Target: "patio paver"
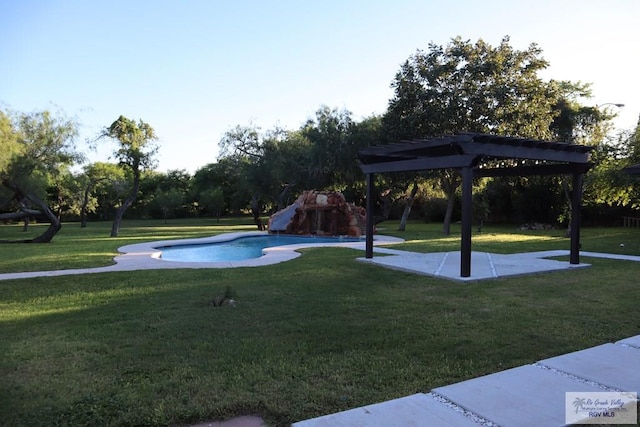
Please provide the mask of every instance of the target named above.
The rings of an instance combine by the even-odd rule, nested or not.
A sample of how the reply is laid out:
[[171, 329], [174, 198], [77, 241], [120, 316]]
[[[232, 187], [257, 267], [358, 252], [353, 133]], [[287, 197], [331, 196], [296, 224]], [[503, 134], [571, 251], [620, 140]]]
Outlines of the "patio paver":
[[427, 394], [419, 393], [413, 395], [388, 401], [307, 420], [292, 424], [292, 427], [397, 427], [430, 426], [466, 427], [478, 427], [475, 422], [461, 413], [437, 401]]
[[616, 344], [618, 344], [630, 346], [638, 348], [640, 348], [640, 335], [636, 336], [621, 340], [616, 342]]
[[512, 427], [547, 426], [565, 426], [567, 406], [566, 392], [602, 392], [607, 391], [640, 392], [640, 335], [618, 341], [614, 344], [606, 344], [542, 360], [536, 364], [526, 365], [434, 389], [431, 394], [418, 394], [294, 423], [292, 427], [391, 426], [474, 425]]
[[620, 391], [640, 393], [640, 349], [623, 346], [609, 343], [583, 350], [543, 360], [539, 364], [589, 380]]
[[518, 427], [543, 426], [561, 426], [565, 424], [565, 395], [566, 391], [581, 392], [602, 392], [601, 388], [580, 382], [533, 365], [523, 366], [451, 385], [434, 389], [434, 393], [438, 394], [466, 409], [501, 426]]

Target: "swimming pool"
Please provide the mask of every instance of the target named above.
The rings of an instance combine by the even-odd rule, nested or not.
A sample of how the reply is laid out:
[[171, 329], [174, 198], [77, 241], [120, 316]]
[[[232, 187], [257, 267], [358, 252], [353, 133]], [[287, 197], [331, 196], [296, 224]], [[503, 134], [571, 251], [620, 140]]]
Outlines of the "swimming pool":
[[174, 245], [158, 247], [161, 252], [161, 259], [166, 261], [189, 262], [210, 262], [239, 261], [257, 258], [263, 256], [263, 249], [282, 246], [306, 244], [336, 244], [352, 242], [363, 242], [363, 239], [347, 237], [316, 237], [281, 235], [264, 235], [258, 236], [241, 237], [226, 241], [211, 243]]

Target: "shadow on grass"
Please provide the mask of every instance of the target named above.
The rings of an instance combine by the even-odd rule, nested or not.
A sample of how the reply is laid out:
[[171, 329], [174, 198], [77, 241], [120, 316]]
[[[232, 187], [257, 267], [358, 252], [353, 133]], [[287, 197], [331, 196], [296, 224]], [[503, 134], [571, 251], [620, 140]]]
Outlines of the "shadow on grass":
[[[98, 274], [85, 276], [4, 282], [0, 290], [1, 352], [0, 418], [13, 425], [170, 425], [256, 413], [274, 425], [287, 425], [292, 422], [410, 394], [640, 333], [637, 312], [640, 288], [635, 284], [640, 265], [608, 260], [593, 260], [593, 269], [461, 284], [384, 269], [353, 261], [362, 253], [347, 249], [322, 248], [304, 251], [302, 258], [274, 266], [225, 270], [183, 270]], [[230, 285], [238, 294], [237, 307], [214, 307], [207, 302]]]

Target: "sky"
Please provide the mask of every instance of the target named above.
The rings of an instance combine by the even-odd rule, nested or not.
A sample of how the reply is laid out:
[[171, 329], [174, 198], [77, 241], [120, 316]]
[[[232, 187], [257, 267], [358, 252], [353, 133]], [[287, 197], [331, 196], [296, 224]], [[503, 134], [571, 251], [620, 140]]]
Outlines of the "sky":
[[51, 0], [0, 0], [0, 108], [26, 112], [49, 109], [77, 119], [80, 124], [79, 149], [87, 154], [90, 161], [109, 161], [115, 145], [105, 140], [92, 152], [84, 141], [93, 139], [121, 115], [150, 124], [159, 136], [158, 171], [183, 169], [191, 173], [218, 158], [218, 144], [224, 133], [237, 125], [255, 125], [266, 131], [277, 127], [296, 130], [322, 106], [349, 110], [356, 121], [385, 111], [393, 93], [390, 85], [403, 62], [418, 50], [427, 50], [430, 43], [444, 45], [457, 36], [476, 42], [479, 38], [496, 47], [506, 35], [515, 49], [524, 50], [536, 42], [550, 65], [541, 78], [592, 83], [593, 97], [586, 104], [624, 103], [625, 108], [607, 107], [619, 114], [613, 123], [619, 131], [636, 127], [640, 113], [640, 87], [638, 83], [640, 0], [539, 0], [532, 2], [507, 0]]

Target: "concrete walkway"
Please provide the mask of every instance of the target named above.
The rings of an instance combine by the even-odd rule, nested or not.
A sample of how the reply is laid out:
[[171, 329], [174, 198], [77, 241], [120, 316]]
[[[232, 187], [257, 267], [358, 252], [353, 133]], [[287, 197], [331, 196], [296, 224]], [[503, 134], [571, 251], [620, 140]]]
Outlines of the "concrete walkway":
[[[566, 426], [566, 413], [573, 410], [572, 406], [567, 407], [566, 392], [634, 392], [640, 395], [640, 335], [610, 344], [606, 344], [575, 352], [455, 384], [434, 389], [428, 393], [419, 393], [401, 398], [295, 423], [292, 427], [353, 427], [458, 426], [462, 427], [479, 426], [527, 427], [534, 426]], [[624, 407], [631, 412], [636, 411], [636, 402]]]

